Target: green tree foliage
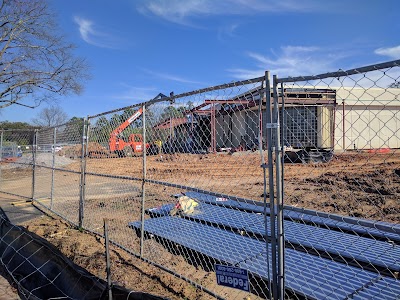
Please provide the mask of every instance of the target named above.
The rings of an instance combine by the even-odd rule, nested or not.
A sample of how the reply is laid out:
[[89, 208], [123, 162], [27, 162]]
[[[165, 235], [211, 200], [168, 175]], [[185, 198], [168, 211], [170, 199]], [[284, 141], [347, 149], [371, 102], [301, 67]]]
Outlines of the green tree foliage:
[[185, 112], [189, 110], [190, 109], [186, 106], [180, 106], [176, 107], [172, 105], [166, 107], [161, 115], [161, 120], [166, 120], [170, 118], [180, 118], [185, 116]]
[[65, 125], [58, 127], [57, 128], [57, 129], [56, 136], [57, 134], [56, 143], [60, 144], [69, 143], [71, 143], [78, 144], [82, 142], [83, 132], [84, 118], [72, 117]]
[[[109, 139], [112, 132], [120, 126], [133, 115], [137, 112], [138, 108], [129, 108], [124, 110], [121, 114], [114, 114], [110, 117], [102, 116], [97, 119], [90, 127], [90, 141], [97, 142], [103, 145], [108, 144]], [[127, 140], [131, 134], [141, 134], [143, 129], [143, 116], [140, 116], [135, 120], [127, 127], [120, 133], [122, 137]], [[146, 119], [148, 123], [151, 118], [151, 112], [146, 111]], [[147, 126], [150, 126], [149, 122]]]
[[28, 123], [24, 122], [16, 122], [2, 121], [0, 124], [0, 129], [3, 133], [3, 145], [11, 144], [24, 145], [31, 145], [33, 142], [34, 133], [37, 128]]
[[[90, 128], [89, 141], [96, 142], [101, 144], [104, 146], [108, 145], [109, 141], [112, 131], [116, 130], [120, 126], [127, 120], [137, 112], [139, 108], [138, 107], [125, 109], [122, 113], [116, 113], [111, 116], [102, 116], [95, 120], [91, 120]], [[146, 129], [147, 141], [152, 141], [156, 139], [156, 135], [154, 131], [154, 127], [160, 119], [156, 117], [156, 114], [151, 106], [145, 109], [146, 119]], [[126, 140], [129, 140], [129, 136], [132, 134], [143, 134], [143, 115], [141, 115], [128, 126], [121, 132], [120, 136]]]
[[109, 138], [112, 131], [113, 130], [108, 119], [104, 116], [100, 116], [97, 120], [94, 121], [94, 123], [92, 119], [90, 125], [89, 138], [89, 142], [94, 142], [99, 143], [105, 146], [106, 145], [108, 144]]
[[3, 129], [25, 129], [32, 130], [38, 127], [36, 127], [26, 122], [15, 122], [5, 121], [1, 121], [0, 124], [0, 128]]

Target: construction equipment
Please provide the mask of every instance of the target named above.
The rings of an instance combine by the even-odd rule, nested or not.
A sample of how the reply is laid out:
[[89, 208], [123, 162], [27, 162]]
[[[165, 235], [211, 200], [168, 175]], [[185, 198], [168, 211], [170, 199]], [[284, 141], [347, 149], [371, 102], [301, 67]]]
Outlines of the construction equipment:
[[22, 156], [22, 151], [20, 146], [17, 146], [17, 144], [11, 142], [7, 142], [6, 145], [2, 146], [2, 148], [0, 148], [0, 161], [2, 160], [9, 161], [16, 160], [17, 158]]
[[286, 150], [284, 153], [284, 161], [290, 163], [324, 163], [328, 162], [333, 159], [334, 154], [333, 149], [329, 148], [305, 147], [306, 148], [298, 149]]
[[[128, 140], [121, 133], [133, 122], [140, 117], [143, 113], [143, 108], [141, 108], [136, 112], [124, 122], [111, 132], [109, 142], [109, 148], [112, 153], [116, 153], [120, 157], [132, 156], [136, 153], [142, 153], [144, 149], [143, 148], [143, 138], [142, 134], [136, 133], [129, 135]], [[152, 154], [159, 154], [159, 146], [155, 143], [150, 144], [146, 142], [145, 146], [147, 153]]]

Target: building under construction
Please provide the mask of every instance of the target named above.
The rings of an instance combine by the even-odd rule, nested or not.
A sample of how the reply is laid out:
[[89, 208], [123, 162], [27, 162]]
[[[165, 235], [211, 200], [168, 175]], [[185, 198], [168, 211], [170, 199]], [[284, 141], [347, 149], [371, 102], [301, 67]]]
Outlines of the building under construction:
[[[278, 103], [281, 133], [283, 138], [282, 142], [285, 146], [299, 149], [306, 148], [325, 148], [339, 150], [394, 148], [400, 148], [400, 140], [394, 133], [400, 129], [400, 89], [389, 89], [373, 88], [369, 89], [367, 94], [363, 88], [348, 88], [332, 89], [313, 87], [305, 88], [286, 88], [278, 98]], [[211, 152], [228, 149], [248, 150], [258, 148], [260, 135], [265, 147], [267, 119], [266, 101], [265, 97], [261, 97], [263, 90], [255, 89], [229, 99], [207, 99], [200, 105], [186, 112], [186, 117], [172, 118], [158, 125], [159, 128], [171, 128], [173, 135], [182, 137], [180, 143], [188, 138], [196, 142], [197, 147], [207, 148]]]

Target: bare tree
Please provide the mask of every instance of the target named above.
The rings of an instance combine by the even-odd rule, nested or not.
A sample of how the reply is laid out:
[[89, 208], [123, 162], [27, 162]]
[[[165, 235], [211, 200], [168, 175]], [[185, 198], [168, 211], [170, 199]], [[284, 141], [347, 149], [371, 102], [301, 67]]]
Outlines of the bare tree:
[[42, 127], [48, 127], [60, 125], [67, 122], [68, 118], [67, 114], [64, 111], [61, 107], [52, 105], [41, 110], [38, 114], [36, 118], [32, 119], [32, 123], [35, 125]]
[[88, 77], [88, 67], [84, 59], [79, 58], [73, 55], [74, 45], [65, 42], [65, 38], [58, 33], [55, 18], [49, 10], [47, 6], [46, 0], [0, 0], [0, 109], [15, 104], [29, 106], [20, 102], [30, 100], [34, 102], [34, 106], [38, 106], [41, 102], [51, 99], [57, 95], [67, 95], [71, 93], [79, 94], [82, 89], [82, 84]]

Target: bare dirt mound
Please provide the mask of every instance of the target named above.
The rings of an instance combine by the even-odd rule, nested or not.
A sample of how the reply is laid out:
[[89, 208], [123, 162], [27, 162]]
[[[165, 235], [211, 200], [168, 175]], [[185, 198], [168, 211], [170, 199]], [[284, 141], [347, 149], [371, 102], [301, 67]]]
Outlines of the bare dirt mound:
[[[110, 152], [107, 148], [96, 142], [89, 142], [87, 146], [87, 150], [89, 157], [98, 158], [103, 158], [110, 157], [111, 153]], [[82, 145], [77, 145], [65, 146], [59, 151], [57, 153], [58, 156], [64, 156], [69, 158], [76, 159], [82, 157]]]
[[326, 166], [315, 166], [314, 170], [310, 170], [311, 166], [301, 166], [294, 170], [289, 170], [286, 175], [285, 188], [286, 204], [310, 208], [326, 212], [350, 216], [396, 223], [400, 223], [400, 164], [398, 161], [379, 163], [372, 160], [365, 161], [360, 157], [344, 156]]

